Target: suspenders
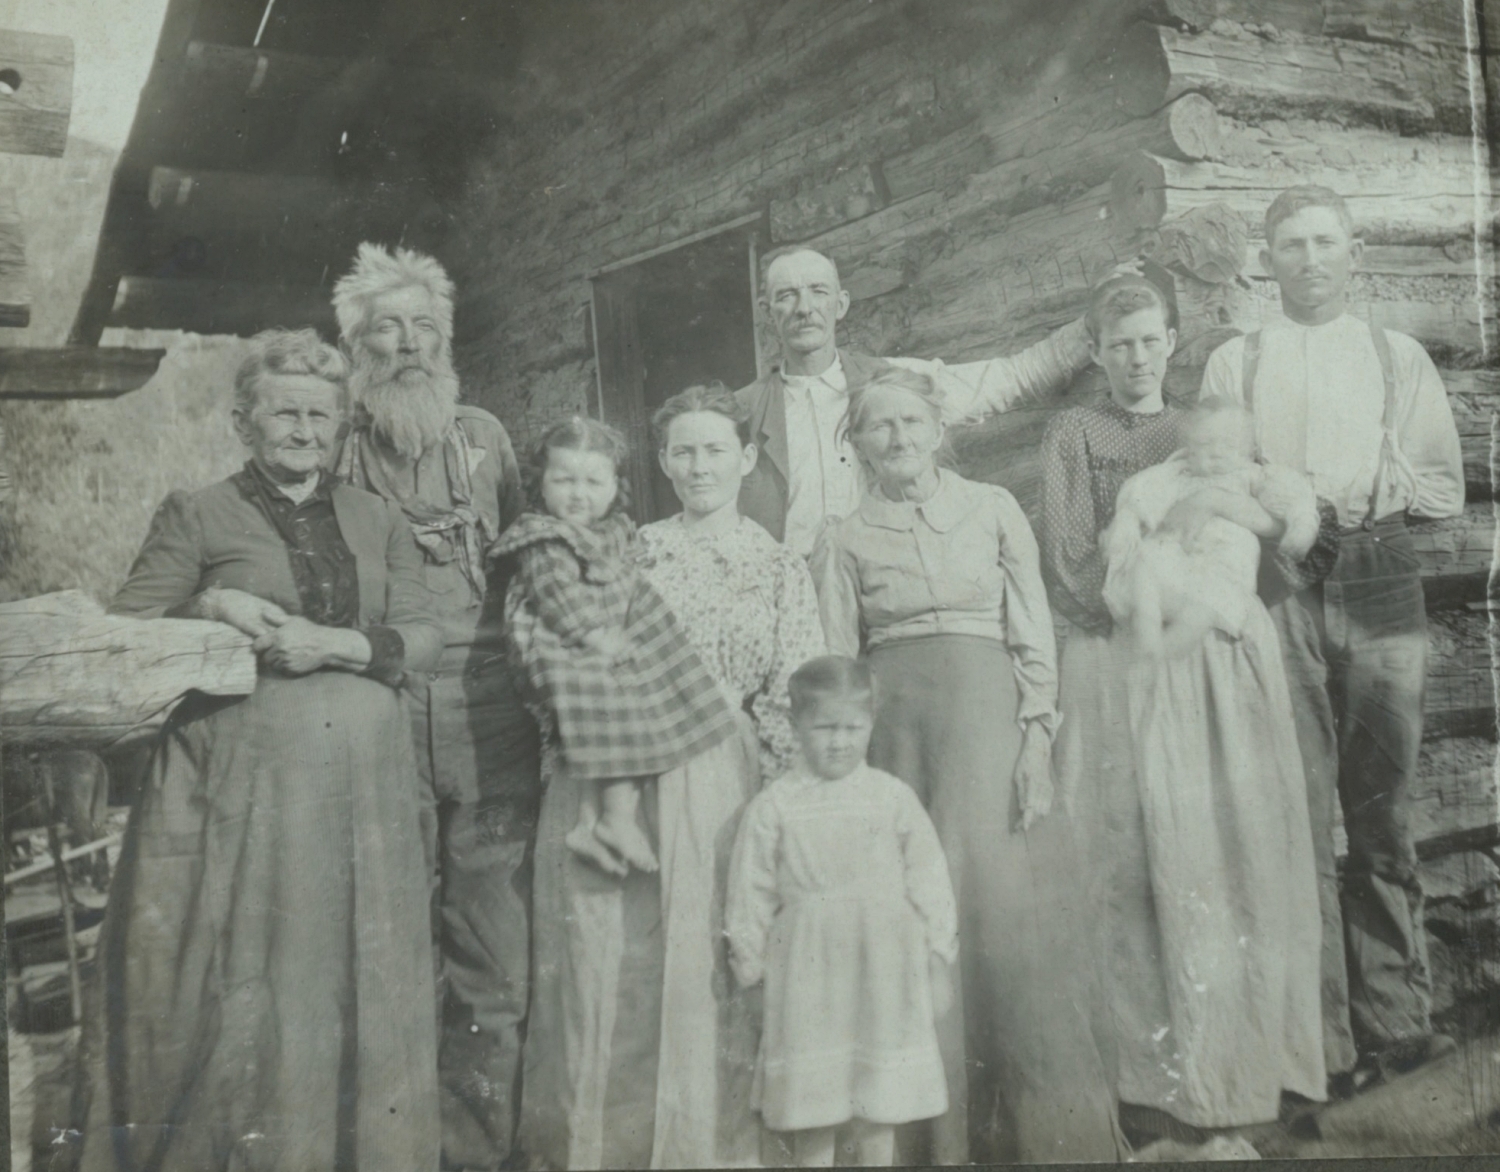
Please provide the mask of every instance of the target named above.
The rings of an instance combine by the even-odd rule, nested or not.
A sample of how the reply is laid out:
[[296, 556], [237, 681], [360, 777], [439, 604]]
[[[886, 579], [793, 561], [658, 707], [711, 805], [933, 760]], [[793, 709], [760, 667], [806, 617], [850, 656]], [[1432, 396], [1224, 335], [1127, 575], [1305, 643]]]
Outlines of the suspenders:
[[[1386, 331], [1372, 324], [1368, 327], [1381, 370], [1384, 387], [1384, 398], [1382, 422], [1382, 458], [1378, 464], [1364, 526], [1371, 529], [1375, 521], [1375, 511], [1381, 485], [1381, 473], [1386, 462], [1384, 448], [1391, 443], [1394, 431], [1396, 409], [1395, 405], [1396, 389], [1392, 356]], [[1242, 367], [1242, 400], [1245, 408], [1253, 414], [1253, 397], [1261, 350], [1261, 331], [1256, 330], [1245, 337]]]

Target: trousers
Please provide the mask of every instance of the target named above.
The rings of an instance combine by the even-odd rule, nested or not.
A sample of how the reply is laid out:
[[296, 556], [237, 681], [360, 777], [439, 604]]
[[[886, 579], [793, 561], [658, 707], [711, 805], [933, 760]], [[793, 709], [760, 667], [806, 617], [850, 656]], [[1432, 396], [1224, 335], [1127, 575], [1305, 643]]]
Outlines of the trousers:
[[525, 708], [501, 647], [476, 644], [448, 648], [438, 670], [413, 691], [413, 722], [422, 794], [422, 829], [432, 896], [432, 916], [438, 981], [439, 1077], [444, 1168], [497, 1169], [512, 1153], [519, 1099], [520, 1053], [529, 993], [531, 857], [540, 799], [539, 741], [535, 722]]
[[[1423, 901], [1409, 804], [1421, 748], [1427, 650], [1425, 606], [1417, 559], [1403, 519], [1399, 516], [1344, 535], [1332, 574], [1322, 583], [1275, 603], [1270, 610], [1281, 641], [1308, 787], [1324, 927], [1322, 964], [1325, 1047], [1329, 1072], [1348, 1070], [1355, 1062], [1355, 1048], [1370, 1054], [1402, 1039], [1430, 1032], [1431, 983], [1423, 921]], [[1335, 801], [1341, 803], [1349, 847], [1341, 884], [1335, 871], [1333, 833]]]

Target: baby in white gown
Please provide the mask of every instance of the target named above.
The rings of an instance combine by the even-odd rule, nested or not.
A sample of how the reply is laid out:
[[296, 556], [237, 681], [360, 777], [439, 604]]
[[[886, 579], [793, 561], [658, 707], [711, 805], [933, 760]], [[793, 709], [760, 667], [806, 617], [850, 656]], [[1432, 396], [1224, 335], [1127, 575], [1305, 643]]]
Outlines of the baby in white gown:
[[[1100, 538], [1108, 565], [1103, 597], [1115, 621], [1127, 628], [1139, 652], [1156, 658], [1187, 653], [1214, 628], [1238, 638], [1255, 593], [1260, 544], [1257, 534], [1281, 530], [1280, 551], [1296, 559], [1305, 555], [1316, 540], [1319, 522], [1315, 494], [1305, 477], [1289, 469], [1256, 463], [1252, 419], [1242, 406], [1225, 399], [1201, 400], [1183, 424], [1185, 446], [1163, 463], [1140, 472], [1124, 484], [1117, 499], [1115, 519]], [[1193, 530], [1173, 508], [1184, 500], [1202, 503], [1212, 514]]]

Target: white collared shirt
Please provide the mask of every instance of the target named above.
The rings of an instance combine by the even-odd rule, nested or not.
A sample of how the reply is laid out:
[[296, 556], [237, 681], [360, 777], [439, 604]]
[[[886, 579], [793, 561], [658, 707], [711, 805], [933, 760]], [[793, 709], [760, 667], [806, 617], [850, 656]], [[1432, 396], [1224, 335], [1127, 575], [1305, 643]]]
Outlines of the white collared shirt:
[[[1280, 316], [1262, 329], [1253, 403], [1257, 441], [1266, 460], [1308, 473], [1318, 494], [1335, 505], [1341, 524], [1354, 526], [1366, 519], [1378, 468], [1381, 482], [1376, 517], [1406, 511], [1433, 519], [1459, 515], [1465, 503], [1461, 445], [1444, 386], [1431, 358], [1413, 337], [1387, 330], [1395, 384], [1394, 448], [1382, 468], [1384, 379], [1367, 323], [1346, 313], [1331, 322], [1309, 327]], [[1202, 394], [1242, 401], [1244, 338], [1227, 341], [1210, 358], [1204, 377]]]
[[844, 517], [858, 506], [862, 489], [862, 476], [852, 445], [838, 433], [848, 404], [847, 383], [841, 360], [836, 357], [830, 368], [815, 376], [781, 375], [785, 391], [789, 477], [784, 543], [798, 554], [808, 556], [826, 517]]

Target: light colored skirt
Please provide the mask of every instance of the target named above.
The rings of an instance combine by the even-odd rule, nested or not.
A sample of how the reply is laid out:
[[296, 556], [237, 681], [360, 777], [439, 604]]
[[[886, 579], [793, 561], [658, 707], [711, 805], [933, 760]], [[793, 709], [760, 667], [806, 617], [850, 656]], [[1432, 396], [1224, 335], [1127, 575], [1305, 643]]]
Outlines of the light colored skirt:
[[1198, 651], [1160, 664], [1134, 661], [1118, 642], [1081, 633], [1069, 635], [1062, 663], [1059, 776], [1087, 833], [1091, 899], [1101, 909], [1100, 942], [1120, 1101], [1157, 1108], [1198, 1127], [1236, 1126], [1275, 1119], [1283, 1088], [1319, 1101], [1326, 1094], [1319, 984], [1321, 924], [1305, 785], [1277, 639], [1264, 609], [1256, 604], [1239, 640], [1213, 630]]
[[534, 982], [524, 1064], [520, 1146], [535, 1167], [574, 1168], [754, 1166], [759, 1163], [761, 1131], [750, 1104], [757, 1041], [756, 1026], [728, 968], [722, 921], [729, 857], [741, 812], [760, 785], [754, 737], [748, 718], [739, 715], [740, 732], [648, 785], [646, 808], [655, 810], [661, 872], [613, 879], [577, 859], [563, 841], [576, 822], [580, 785], [552, 760], [539, 824], [534, 885]]
[[959, 908], [961, 977], [953, 1011], [939, 1025], [951, 1109], [930, 1126], [929, 1148], [914, 1130], [901, 1136], [901, 1162], [1034, 1161], [1114, 1161], [1120, 1158], [1111, 1093], [1088, 1018], [1089, 938], [1072, 827], [1065, 813], [1054, 811], [1023, 833], [1014, 827], [1018, 804], [1012, 777], [1021, 742], [1017, 690], [1010, 655], [999, 640], [950, 635], [900, 641], [876, 647], [869, 657], [879, 688], [870, 762], [912, 785], [931, 814], [948, 860]]

